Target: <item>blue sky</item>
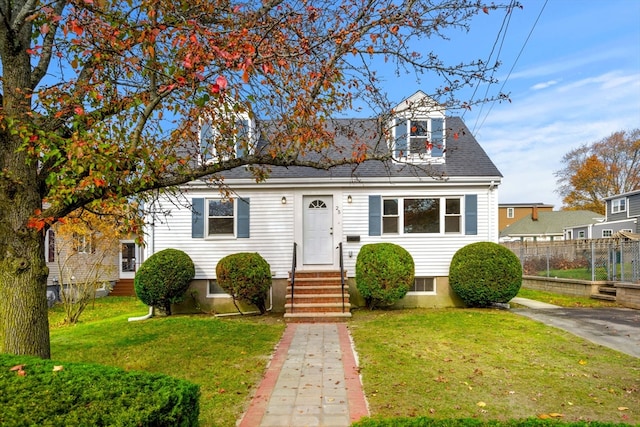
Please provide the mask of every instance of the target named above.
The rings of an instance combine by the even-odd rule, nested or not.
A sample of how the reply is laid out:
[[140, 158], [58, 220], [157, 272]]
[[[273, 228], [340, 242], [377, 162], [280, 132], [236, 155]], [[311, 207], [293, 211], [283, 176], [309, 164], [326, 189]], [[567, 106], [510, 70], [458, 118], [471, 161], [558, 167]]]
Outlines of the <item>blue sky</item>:
[[[499, 191], [499, 203], [538, 202], [553, 204], [557, 210], [562, 206], [561, 198], [556, 192], [557, 185], [554, 173], [562, 167], [561, 160], [565, 153], [585, 143], [595, 142], [617, 131], [640, 128], [640, 0], [521, 0], [524, 9], [514, 9], [499, 57], [502, 65], [495, 76], [500, 83], [489, 86], [489, 94], [494, 95], [501, 90], [510, 94], [511, 102], [487, 104], [464, 114], [464, 121], [504, 175]], [[441, 41], [428, 48], [439, 52], [457, 52], [455, 58], [488, 58], [504, 18], [504, 12], [493, 11], [488, 16], [482, 13], [474, 19], [470, 33], [453, 33], [451, 42], [439, 48]], [[385, 83], [392, 99], [400, 101], [420, 89], [428, 93], [438, 84], [407, 77], [398, 78], [389, 73]], [[479, 87], [477, 98], [488, 89]]]

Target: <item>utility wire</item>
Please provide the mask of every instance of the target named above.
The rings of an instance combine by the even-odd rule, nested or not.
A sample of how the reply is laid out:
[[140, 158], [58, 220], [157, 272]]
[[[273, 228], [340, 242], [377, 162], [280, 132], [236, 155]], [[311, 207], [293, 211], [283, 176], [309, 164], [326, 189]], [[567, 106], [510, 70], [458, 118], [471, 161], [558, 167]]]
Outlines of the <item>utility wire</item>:
[[[502, 93], [504, 88], [510, 77], [530, 38], [539, 21], [542, 14], [549, 0], [545, 0], [545, 1], [538, 15], [521, 48], [500, 89], [499, 93]], [[487, 113], [480, 124], [476, 129], [475, 125], [472, 133], [475, 135], [478, 130], [483, 126], [492, 109], [496, 102], [492, 102], [488, 112]]]

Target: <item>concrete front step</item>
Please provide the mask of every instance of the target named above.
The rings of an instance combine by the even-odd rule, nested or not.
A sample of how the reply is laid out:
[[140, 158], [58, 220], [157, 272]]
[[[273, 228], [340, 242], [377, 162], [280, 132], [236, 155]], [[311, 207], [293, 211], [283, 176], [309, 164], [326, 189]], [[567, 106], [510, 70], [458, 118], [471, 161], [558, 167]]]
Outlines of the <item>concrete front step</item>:
[[598, 292], [601, 294], [605, 294], [616, 295], [616, 288], [613, 286], [599, 286], [598, 288]]
[[595, 299], [611, 301], [616, 301], [616, 295], [604, 294], [594, 294], [590, 295], [590, 298]]

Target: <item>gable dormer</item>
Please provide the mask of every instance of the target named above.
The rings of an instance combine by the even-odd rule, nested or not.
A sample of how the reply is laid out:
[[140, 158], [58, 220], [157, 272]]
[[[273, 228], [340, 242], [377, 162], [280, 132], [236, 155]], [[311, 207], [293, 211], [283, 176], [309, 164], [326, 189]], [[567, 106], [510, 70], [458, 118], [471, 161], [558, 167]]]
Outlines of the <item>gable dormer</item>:
[[420, 90], [413, 95], [400, 103], [393, 111], [392, 117], [389, 126], [391, 138], [390, 146], [395, 160], [413, 163], [444, 163], [446, 150], [446, 109]]
[[199, 130], [198, 134], [199, 152], [199, 160], [203, 165], [236, 158], [241, 158], [254, 153], [258, 140], [255, 120], [253, 120], [249, 112], [243, 111], [223, 111], [215, 110], [207, 113], [204, 117], [200, 117], [198, 121]]

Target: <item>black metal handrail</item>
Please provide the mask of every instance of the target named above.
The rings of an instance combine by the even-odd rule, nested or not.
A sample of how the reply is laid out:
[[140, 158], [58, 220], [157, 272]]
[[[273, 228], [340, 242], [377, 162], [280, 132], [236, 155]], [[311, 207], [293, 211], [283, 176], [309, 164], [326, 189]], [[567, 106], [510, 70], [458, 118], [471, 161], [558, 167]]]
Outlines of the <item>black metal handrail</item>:
[[291, 271], [291, 313], [293, 313], [294, 309], [294, 302], [295, 280], [295, 275], [297, 263], [297, 244], [295, 241], [293, 244], [292, 266]]
[[341, 241], [339, 244], [339, 263], [340, 267], [341, 283], [342, 306], [342, 311], [344, 314], [345, 310], [345, 305], [344, 288], [345, 284], [344, 277], [344, 271], [343, 250], [343, 244]]

